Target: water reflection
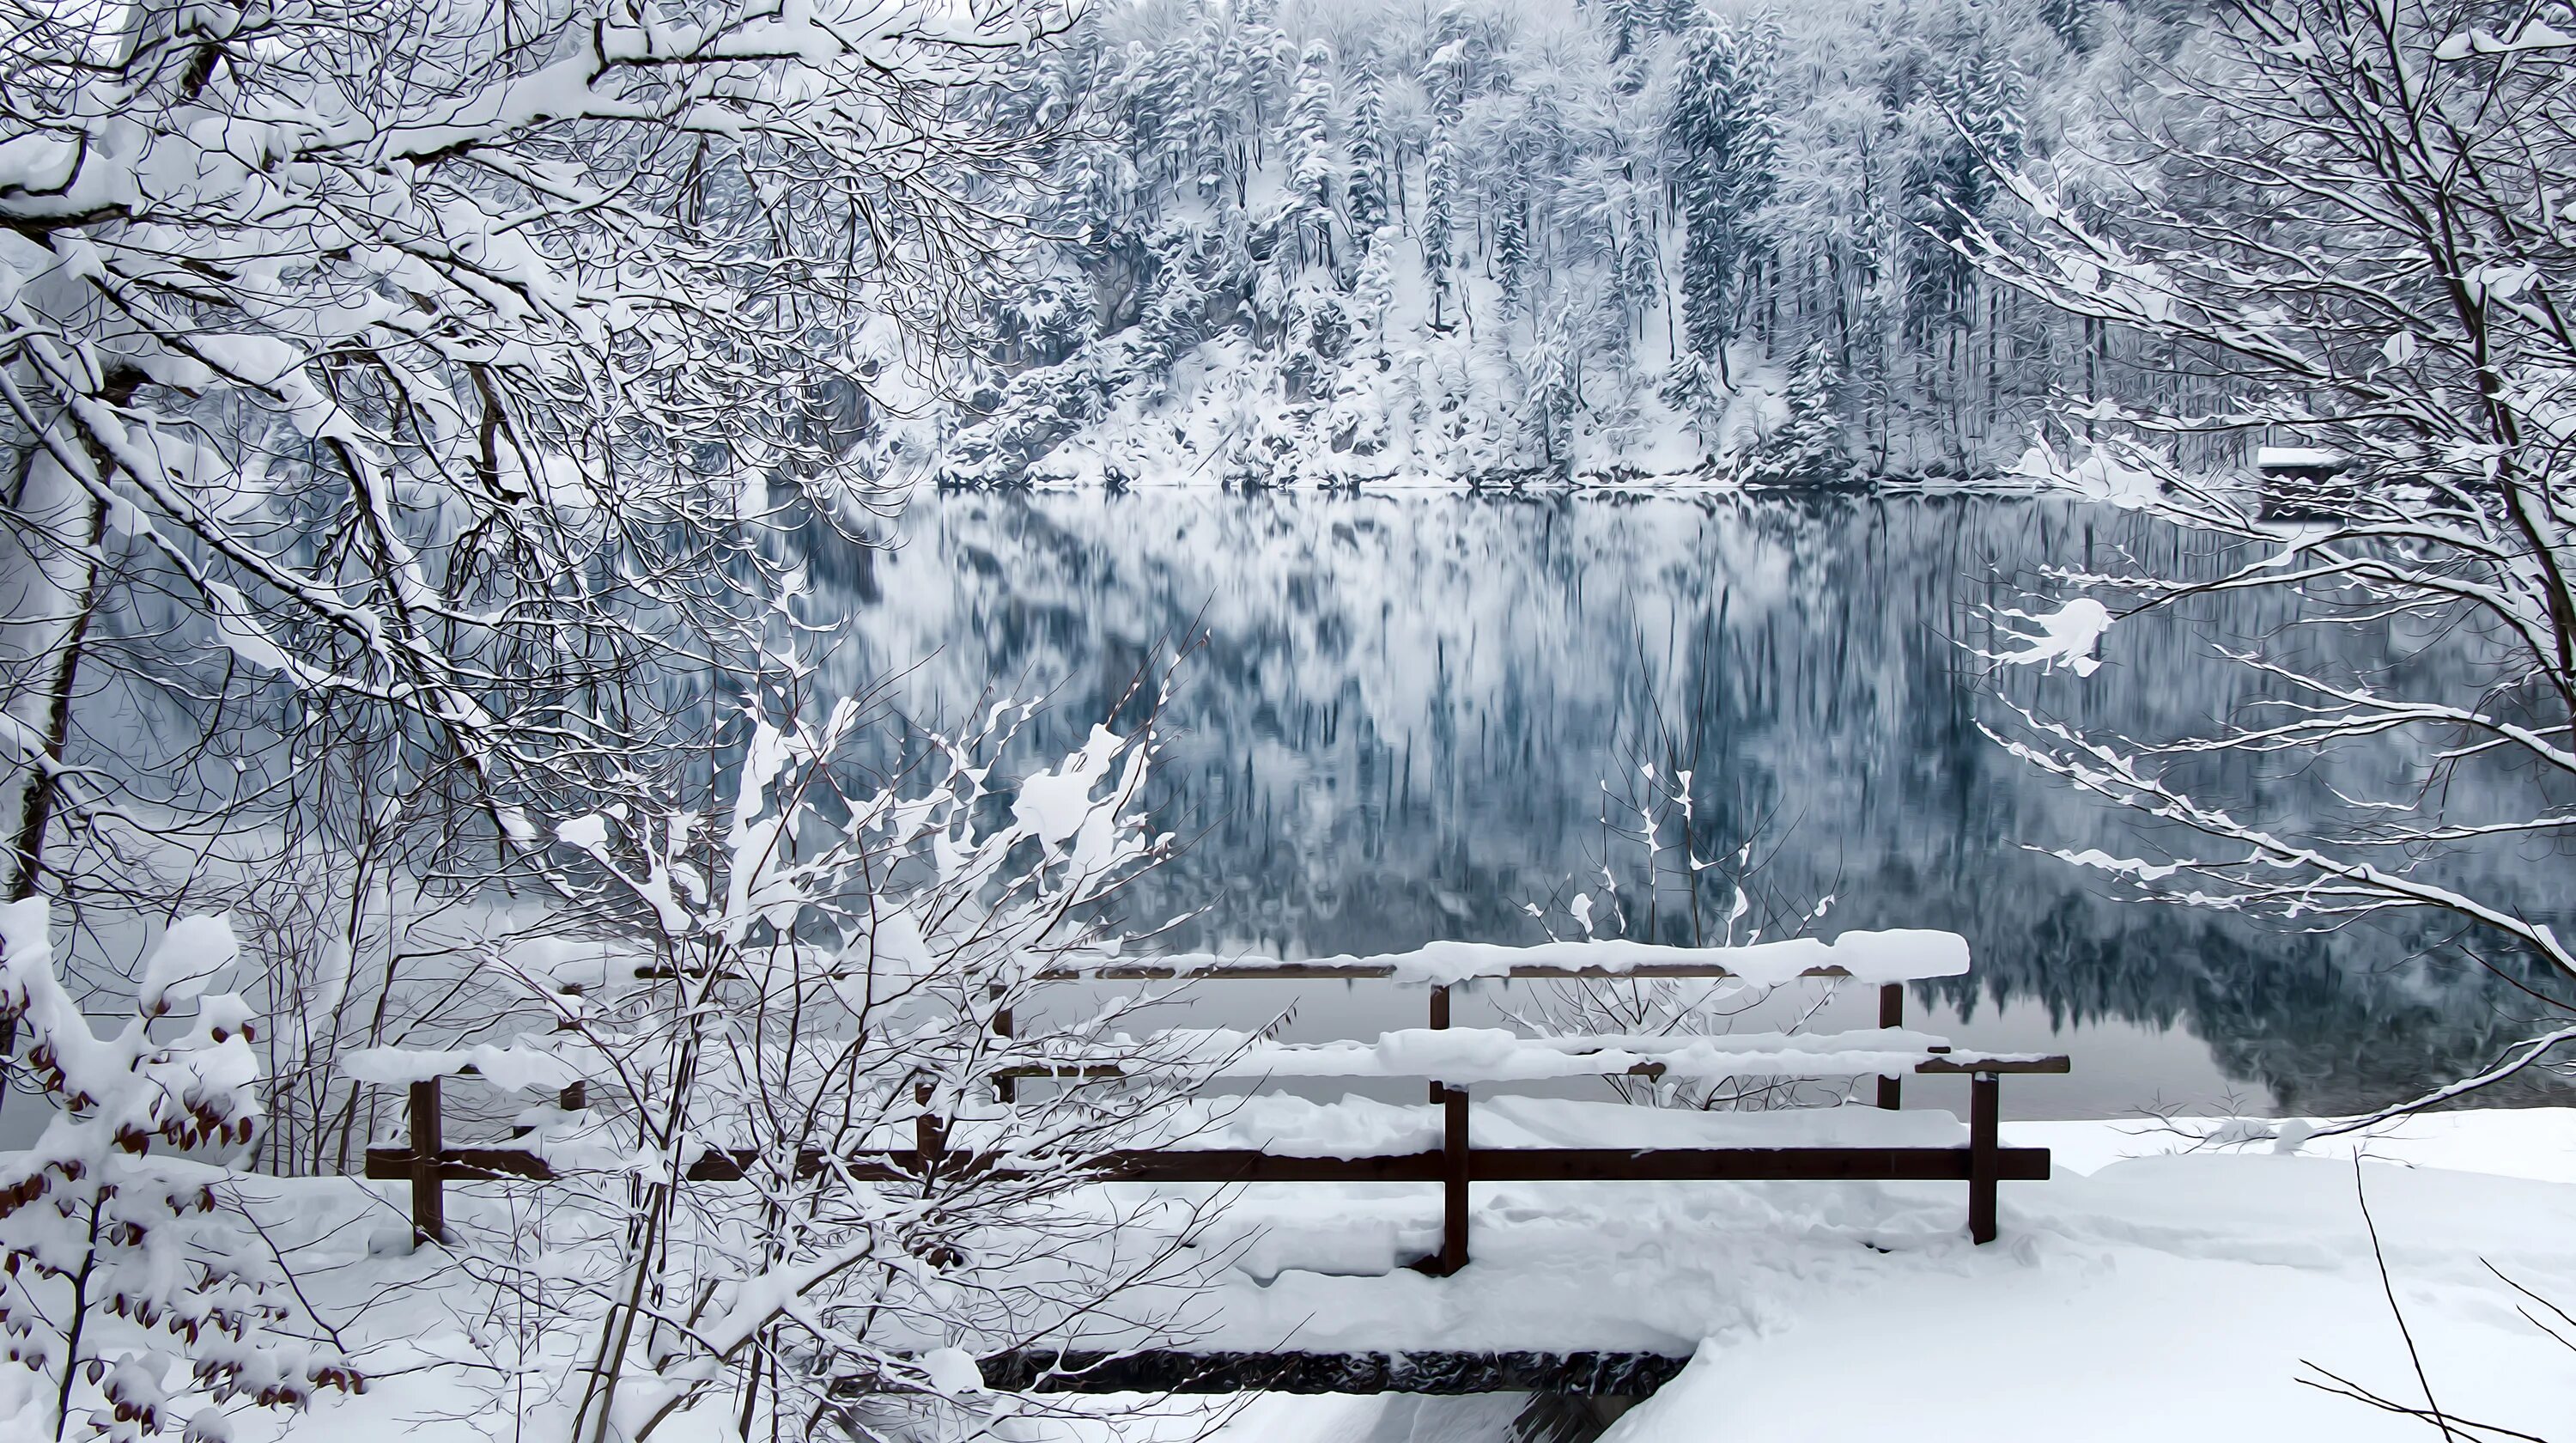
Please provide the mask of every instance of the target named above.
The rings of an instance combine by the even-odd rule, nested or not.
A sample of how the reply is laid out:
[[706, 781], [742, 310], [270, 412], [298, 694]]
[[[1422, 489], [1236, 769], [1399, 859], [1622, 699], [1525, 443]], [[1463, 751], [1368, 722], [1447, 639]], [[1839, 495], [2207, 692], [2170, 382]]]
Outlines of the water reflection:
[[[2180, 1027], [2256, 1105], [2331, 1111], [2388, 1099], [2482, 1060], [2518, 1033], [2527, 1005], [2478, 970], [2421, 953], [2426, 939], [2366, 930], [2309, 936], [2242, 919], [2117, 902], [2081, 873], [2024, 845], [2135, 851], [2131, 824], [2026, 770], [1977, 732], [1975, 717], [1994, 708], [1976, 658], [1982, 603], [2013, 601], [2042, 565], [2213, 566], [2208, 543], [2097, 507], [1986, 500], [1482, 499], [1430, 494], [1347, 497], [1146, 493], [923, 496], [891, 554], [818, 556], [817, 582], [857, 623], [831, 678], [845, 687], [891, 678], [907, 709], [952, 716], [994, 686], [1052, 693], [1051, 742], [1071, 739], [1116, 700], [1153, 649], [1195, 631], [1205, 642], [1185, 671], [1156, 802], [1194, 846], [1135, 894], [1138, 918], [1195, 911], [1176, 944], [1295, 953], [1392, 950], [1439, 937], [1536, 941], [1535, 902], [1561, 932], [1574, 891], [1601, 894], [1603, 783], [1628, 788], [1642, 756], [1691, 767], [1696, 824], [1708, 837], [1757, 840], [1761, 895], [1783, 905], [1834, 896], [1829, 926], [1935, 925], [1967, 934], [1979, 960], [1974, 980], [1939, 992], [1974, 1027], [1999, 1004], [2049, 1017], [2087, 1069], [2087, 1027], [2133, 1039]], [[2259, 679], [2207, 656], [2208, 634], [2261, 630], [2281, 617], [2243, 608], [2127, 627], [2092, 680], [2033, 679], [2036, 700], [2083, 723], [2157, 735], [2185, 729], [2251, 696]], [[2300, 807], [2322, 780], [2231, 764], [2209, 786], [2269, 807]], [[2528, 888], [2562, 863], [2478, 858], [2482, 884]], [[1678, 940], [1694, 922], [1671, 898], [1628, 927]], [[2439, 656], [2365, 634], [2330, 644], [2383, 648], [2392, 665], [2437, 665]], [[2104, 1046], [2092, 1075], [2136, 1067], [2159, 1048]], [[2174, 1092], [2171, 1078], [2123, 1076], [2135, 1101]]]

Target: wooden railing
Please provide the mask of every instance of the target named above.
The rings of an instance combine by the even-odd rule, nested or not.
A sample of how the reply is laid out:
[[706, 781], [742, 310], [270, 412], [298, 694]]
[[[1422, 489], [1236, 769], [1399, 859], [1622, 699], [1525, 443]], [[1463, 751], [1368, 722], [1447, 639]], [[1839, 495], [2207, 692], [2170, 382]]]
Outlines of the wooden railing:
[[[1971, 1078], [1966, 1147], [1817, 1147], [1479, 1148], [1472, 1145], [1470, 1093], [1461, 1078], [1427, 1078], [1431, 1100], [1441, 1107], [1441, 1146], [1435, 1150], [1360, 1157], [1309, 1157], [1238, 1148], [1169, 1148], [1114, 1151], [1077, 1160], [1100, 1181], [1217, 1184], [1316, 1182], [1437, 1183], [1443, 1195], [1440, 1251], [1414, 1265], [1433, 1276], [1454, 1273], [1469, 1262], [1471, 1186], [1480, 1182], [1783, 1180], [1962, 1181], [1968, 1185], [1968, 1232], [1977, 1244], [1997, 1236], [1997, 1185], [2004, 1181], [2044, 1180], [2051, 1169], [2046, 1148], [2003, 1148], [2000, 1139], [2000, 1077], [2011, 1073], [2065, 1073], [2065, 1057], [1976, 1053], [1929, 1044], [1907, 1071]], [[552, 1179], [558, 1175], [547, 1159], [524, 1147], [447, 1147], [442, 1131], [440, 1078], [410, 1083], [410, 1141], [366, 1150], [366, 1177], [409, 1181], [415, 1232], [423, 1240], [445, 1240], [444, 1184], [497, 1178]], [[948, 1121], [929, 1110], [926, 1090], [912, 1148], [873, 1150], [829, 1158], [810, 1150], [798, 1155], [793, 1170], [808, 1176], [828, 1170], [856, 1181], [921, 1182], [940, 1176], [1021, 1172], [1037, 1164], [1013, 1154], [951, 1149]], [[1178, 980], [1340, 980], [1405, 977], [1409, 967], [1398, 959], [1336, 959], [1212, 966], [1161, 961], [1122, 961], [1046, 973], [1053, 981]], [[1498, 966], [1472, 979], [1630, 980], [1640, 978], [1723, 979], [1737, 974], [1701, 953], [1686, 960], [1588, 967], [1555, 961]], [[1117, 1062], [1070, 1061], [1005, 1069], [992, 1080], [1005, 1101], [1022, 1081], [1041, 1076], [1069, 1084], [1120, 1074]], [[715, 1151], [698, 1156], [686, 1173], [692, 1181], [735, 1182], [760, 1163], [756, 1153]], [[1428, 1020], [1432, 1030], [1449, 1030], [1458, 979], [1429, 985]], [[1904, 1027], [1904, 982], [1881, 984], [1877, 1019], [1885, 1031]], [[1903, 1103], [1902, 1073], [1884, 1072], [1876, 1083], [1875, 1104], [1891, 1111]], [[1622, 1063], [1616, 1075], [1656, 1076], [1659, 1063]], [[1848, 978], [1848, 969], [1823, 964], [1796, 975]], [[1007, 1034], [1013, 1023], [1005, 1010], [997, 1024]]]

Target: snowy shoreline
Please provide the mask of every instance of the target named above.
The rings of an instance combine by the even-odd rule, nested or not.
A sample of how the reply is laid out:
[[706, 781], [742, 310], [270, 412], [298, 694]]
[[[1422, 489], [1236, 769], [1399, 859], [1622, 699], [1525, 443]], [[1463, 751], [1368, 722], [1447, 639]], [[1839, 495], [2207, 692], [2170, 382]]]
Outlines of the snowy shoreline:
[[[1612, 1443], [1857, 1443], [1899, 1435], [1937, 1439], [2415, 1439], [2424, 1426], [2301, 1385], [2305, 1362], [2420, 1403], [2355, 1194], [2357, 1170], [2394, 1287], [2438, 1398], [2466, 1416], [2542, 1434], [2576, 1412], [2576, 1373], [2497, 1273], [2562, 1306], [2576, 1305], [2576, 1108], [2454, 1110], [2279, 1152], [2280, 1120], [2210, 1119], [2006, 1123], [2005, 1143], [2054, 1149], [2056, 1177], [2005, 1188], [2001, 1243], [1977, 1249], [1961, 1233], [1957, 1185], [1852, 1183], [1491, 1185], [1477, 1189], [1478, 1259], [1459, 1277], [1436, 1281], [1393, 1265], [1437, 1232], [1436, 1188], [1297, 1185], [1247, 1189], [1200, 1245], [1217, 1266], [1185, 1307], [1203, 1348], [1590, 1347], [1697, 1354], [1685, 1373], [1615, 1426]], [[432, 1443], [493, 1437], [549, 1390], [483, 1387], [460, 1263], [398, 1247], [399, 1185], [236, 1176], [234, 1190], [308, 1256], [316, 1303], [337, 1316], [370, 1295], [402, 1300], [368, 1313], [352, 1338], [376, 1382], [361, 1396], [325, 1399], [308, 1415], [244, 1415], [236, 1437], [359, 1437], [393, 1430]], [[1397, 1398], [1255, 1398], [1222, 1436], [1276, 1443], [1353, 1443], [1414, 1405]], [[467, 1253], [509, 1227], [527, 1188], [458, 1186], [453, 1206]], [[677, 1417], [656, 1437], [714, 1440], [730, 1425], [717, 1412]], [[1055, 1419], [1030, 1438], [1107, 1438], [1106, 1428]], [[0, 1417], [28, 1418], [40, 1402], [18, 1388], [0, 1399]], [[1171, 1427], [1205, 1421], [1198, 1404], [1172, 1404]], [[537, 1361], [540, 1372], [573, 1364], [570, 1352]]]

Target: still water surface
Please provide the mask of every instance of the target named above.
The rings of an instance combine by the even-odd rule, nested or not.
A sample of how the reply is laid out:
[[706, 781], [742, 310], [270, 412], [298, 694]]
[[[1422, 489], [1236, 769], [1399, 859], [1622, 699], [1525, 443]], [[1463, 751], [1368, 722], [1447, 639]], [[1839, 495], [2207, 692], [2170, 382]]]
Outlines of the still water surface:
[[[2525, 1009], [2483, 973], [2383, 931], [2304, 934], [2268, 922], [2131, 902], [2041, 849], [2140, 850], [2132, 819], [2087, 802], [2007, 756], [1976, 724], [2001, 719], [1987, 607], [2027, 603], [2044, 566], [2213, 565], [2209, 544], [2107, 508], [2013, 500], [1232, 495], [1151, 490], [1132, 493], [924, 495], [905, 516], [892, 552], [824, 558], [816, 580], [854, 622], [832, 681], [885, 685], [916, 716], [957, 715], [993, 688], [1051, 696], [1048, 743], [1076, 740], [1160, 647], [1197, 637], [1166, 720], [1172, 739], [1153, 800], [1191, 846], [1133, 894], [1134, 920], [1185, 914], [1171, 945], [1300, 954], [1397, 950], [1438, 938], [1524, 942], [1577, 931], [1572, 900], [1585, 895], [1597, 925], [1676, 942], [1711, 936], [1734, 902], [1734, 862], [1704, 872], [1699, 909], [1669, 878], [1647, 907], [1641, 847], [1602, 826], [1656, 777], [1689, 770], [1694, 855], [1730, 859], [1751, 842], [1747, 927], [1833, 903], [1816, 930], [1919, 925], [1964, 933], [1978, 959], [1971, 979], [1918, 991], [1915, 1015], [1972, 1043], [2068, 1050], [2077, 1073], [2006, 1090], [2020, 1115], [2113, 1115], [2155, 1103], [2281, 1111], [2341, 1110], [2392, 1099], [2482, 1060], [2519, 1033]], [[2171, 735], [2260, 696], [2260, 679], [2211, 657], [2208, 643], [2273, 629], [2283, 616], [2241, 609], [2115, 629], [2102, 671], [2087, 680], [2013, 673], [2014, 695], [2091, 727]], [[1356, 992], [1301, 1002], [1300, 1029], [1322, 1035], [1410, 1022], [1419, 1001]], [[2246, 806], [2298, 813], [2328, 778], [2215, 771], [2208, 784]], [[2545, 899], [2563, 858], [2505, 858], [2483, 882]], [[2324, 643], [2407, 665], [2421, 639], [2338, 632]], [[2388, 759], [2340, 761], [2359, 782]]]

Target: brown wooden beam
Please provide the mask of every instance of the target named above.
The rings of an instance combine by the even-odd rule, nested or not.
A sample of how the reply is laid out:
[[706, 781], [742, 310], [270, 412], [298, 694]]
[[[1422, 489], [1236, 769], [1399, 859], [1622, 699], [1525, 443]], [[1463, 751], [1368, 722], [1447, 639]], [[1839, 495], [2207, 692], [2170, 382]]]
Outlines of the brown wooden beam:
[[2001, 1058], [1985, 1059], [1969, 1058], [1957, 1060], [1936, 1056], [1913, 1069], [1919, 1075], [2006, 1075], [2068, 1074], [2072, 1068], [2067, 1056], [2045, 1056], [2013, 1059]]
[[[1969, 1148], [1819, 1148], [1601, 1149], [1467, 1149], [1467, 1166], [1472, 1182], [1611, 1181], [1966, 1181], [1972, 1177]], [[1351, 1158], [1278, 1156], [1241, 1148], [1118, 1152], [1081, 1161], [1097, 1181], [1151, 1183], [1446, 1182], [1452, 1166], [1445, 1150]], [[509, 1177], [542, 1181], [559, 1177], [545, 1160], [522, 1149], [446, 1148], [436, 1176], [446, 1181], [475, 1181]], [[897, 1150], [850, 1155], [832, 1168], [860, 1181], [919, 1181], [923, 1160], [918, 1152]], [[2039, 1181], [2051, 1176], [2047, 1148], [1996, 1148], [1993, 1153], [1996, 1181]], [[998, 1176], [1022, 1176], [1034, 1171], [1019, 1155], [952, 1152], [937, 1155], [944, 1174], [988, 1170]], [[757, 1154], [713, 1152], [702, 1155], [686, 1174], [691, 1181], [737, 1181], [757, 1162]], [[382, 1180], [408, 1180], [421, 1171], [407, 1146], [367, 1148], [364, 1176]], [[827, 1171], [818, 1153], [799, 1167], [808, 1176]]]
[[1690, 1359], [1685, 1355], [1649, 1353], [1428, 1350], [1400, 1352], [1198, 1352], [1155, 1349], [1117, 1352], [1028, 1349], [996, 1354], [979, 1360], [985, 1385], [998, 1392], [1085, 1393], [1131, 1392], [1209, 1394], [1241, 1392], [1466, 1394], [1529, 1391], [1642, 1398], [1677, 1376]]
[[[1616, 1150], [1612, 1149], [1477, 1149], [1470, 1154], [1474, 1180], [1488, 1182], [1578, 1181], [1940, 1181], [1967, 1180], [1971, 1174], [1968, 1148], [1758, 1148]], [[1998, 1149], [1995, 1175], [2002, 1180], [2038, 1181], [2050, 1176], [2047, 1148]]]
[[[1981, 1075], [2066, 1074], [2072, 1069], [2066, 1056], [1980, 1058], [1972, 1055], [1957, 1059], [1935, 1056], [1911, 1069], [1917, 1075]], [[1129, 1076], [1128, 1069], [1116, 1063], [1065, 1063], [1049, 1064], [1021, 1064], [994, 1070], [998, 1079], [1111, 1079]], [[1659, 1079], [1671, 1069], [1664, 1062], [1644, 1061], [1616, 1071], [1604, 1069], [1598, 1076], [1624, 1075]], [[1356, 1081], [1372, 1074], [1283, 1074], [1272, 1080], [1284, 1082]], [[1894, 1080], [1882, 1077], [1879, 1106], [1893, 1106], [1885, 1084]], [[1435, 1080], [1430, 1085], [1436, 1103], [1441, 1084]], [[1585, 1054], [1568, 1053], [1577, 1059]], [[1839, 1075], [1826, 1071], [1816, 1075]]]
[[[1089, 982], [1154, 980], [1362, 980], [1395, 978], [1400, 974], [1394, 964], [1278, 961], [1216, 967], [1177, 968], [1168, 963], [1148, 959], [1105, 963], [1096, 966], [1047, 968], [1036, 974], [1036, 980], [1052, 982]], [[1624, 980], [1646, 978], [1716, 979], [1737, 975], [1729, 969], [1709, 963], [1643, 963], [1624, 968], [1524, 965], [1458, 979], [1460, 983], [1506, 980]], [[1796, 975], [1806, 978], [1849, 978], [1848, 968], [1829, 966], [1807, 969]]]

